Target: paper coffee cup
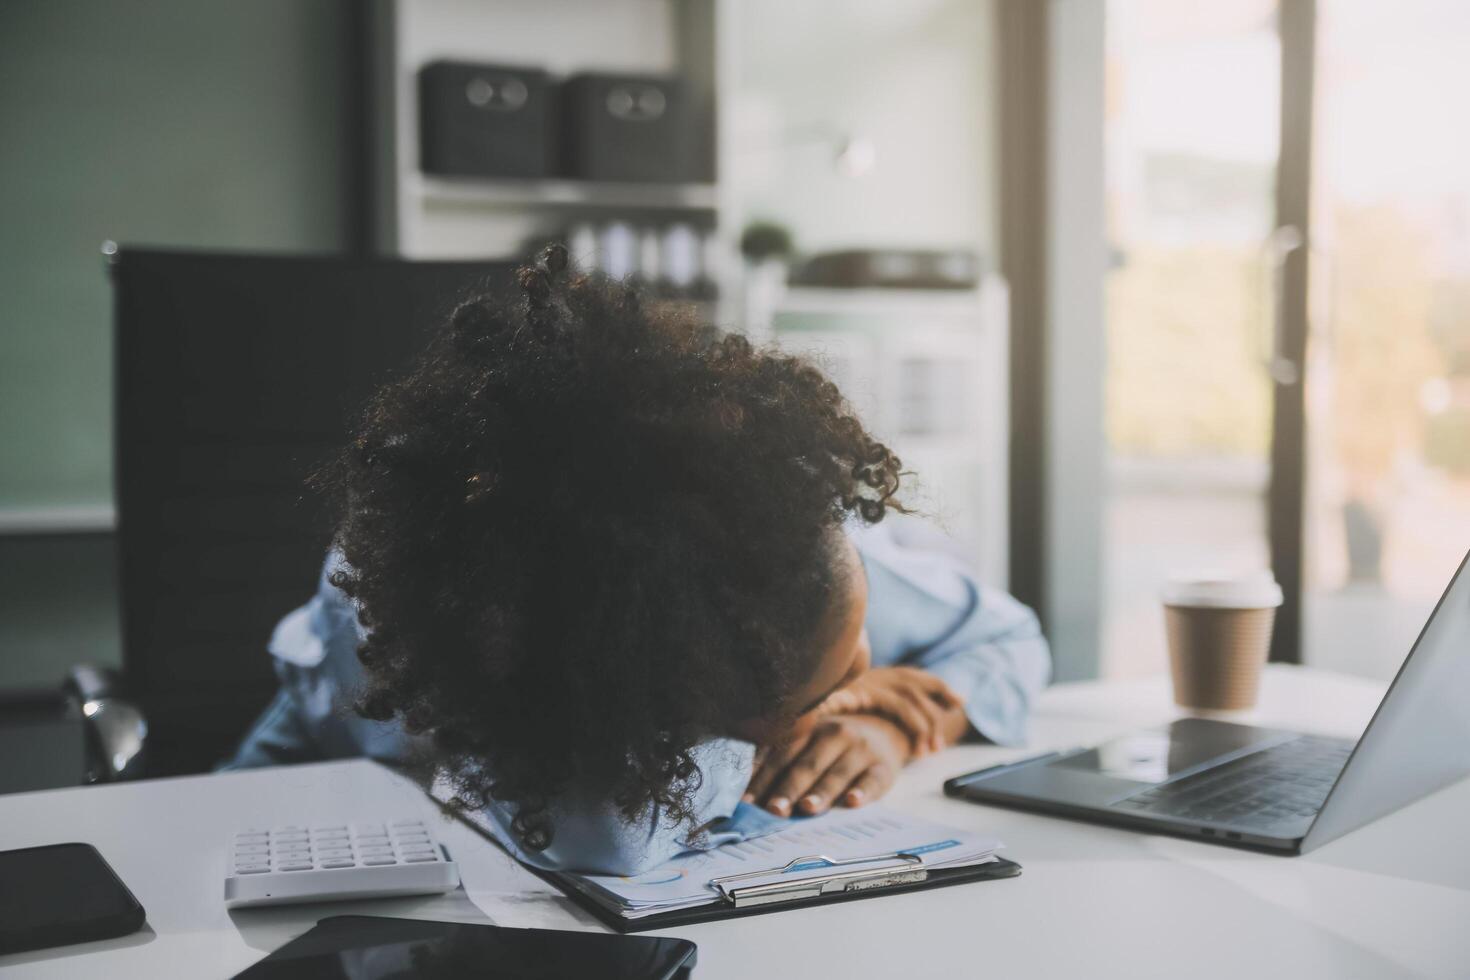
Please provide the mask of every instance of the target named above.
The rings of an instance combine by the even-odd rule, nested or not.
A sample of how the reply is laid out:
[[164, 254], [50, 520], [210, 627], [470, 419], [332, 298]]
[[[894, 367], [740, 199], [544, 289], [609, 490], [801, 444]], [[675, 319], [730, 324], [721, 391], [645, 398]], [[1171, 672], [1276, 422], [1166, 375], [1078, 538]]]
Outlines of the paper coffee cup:
[[1210, 577], [1182, 577], [1171, 580], [1164, 589], [1165, 621], [1175, 702], [1182, 707], [1209, 710], [1240, 710], [1252, 707], [1257, 699], [1261, 669], [1267, 659], [1276, 611], [1284, 599], [1279, 585], [1267, 575], [1238, 578]]

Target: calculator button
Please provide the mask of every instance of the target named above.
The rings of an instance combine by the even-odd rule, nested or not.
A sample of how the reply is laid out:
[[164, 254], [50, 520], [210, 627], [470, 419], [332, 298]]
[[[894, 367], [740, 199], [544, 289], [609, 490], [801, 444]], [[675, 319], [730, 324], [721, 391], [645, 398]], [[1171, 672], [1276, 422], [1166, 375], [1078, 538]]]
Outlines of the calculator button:
[[313, 866], [310, 861], [293, 861], [280, 863], [276, 866], [278, 871], [289, 871], [310, 870]]
[[296, 854], [304, 854], [309, 853], [310, 849], [309, 845], [304, 842], [300, 843], [295, 843], [279, 845], [274, 849], [275, 853], [279, 855]]
[[270, 847], [263, 843], [258, 844], [250, 843], [237, 843], [234, 848], [236, 854], [268, 853]]
[[349, 868], [353, 867], [355, 862], [348, 858], [323, 858], [320, 866], [324, 869], [332, 869]]
[[385, 855], [375, 855], [365, 856], [361, 859], [361, 863], [366, 866], [377, 866], [390, 865], [395, 863], [395, 858], [390, 854]]
[[318, 825], [311, 828], [314, 833], [322, 833], [339, 831], [345, 834], [347, 830], [346, 824], [332, 824], [328, 825]]
[[252, 864], [237, 864], [234, 870], [236, 874], [248, 874], [265, 873], [270, 870], [269, 864], [261, 863], [254, 863]]
[[428, 835], [420, 832], [416, 833], [400, 835], [396, 838], [400, 844], [417, 843], [428, 843], [430, 839]]
[[427, 844], [412, 844], [399, 847], [402, 853], [411, 853], [428, 852], [432, 853], [434, 849], [433, 845]]
[[324, 859], [332, 859], [350, 857], [352, 853], [351, 848], [322, 848], [317, 851], [318, 857]]
[[410, 852], [404, 854], [402, 860], [406, 863], [416, 863], [431, 862], [437, 860], [437, 856], [431, 851], [425, 852]]
[[392, 857], [394, 853], [391, 848], [384, 847], [382, 848], [375, 848], [359, 849], [358, 854], [360, 858], [365, 859], [369, 857], [379, 857], [383, 856]]

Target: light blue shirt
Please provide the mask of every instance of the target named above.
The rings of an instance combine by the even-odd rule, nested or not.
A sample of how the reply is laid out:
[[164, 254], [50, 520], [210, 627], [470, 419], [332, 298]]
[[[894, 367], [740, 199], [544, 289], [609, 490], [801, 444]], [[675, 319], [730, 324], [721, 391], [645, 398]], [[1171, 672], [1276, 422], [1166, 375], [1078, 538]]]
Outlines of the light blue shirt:
[[[913, 544], [914, 522], [888, 519], [879, 525], [849, 531], [868, 576], [867, 626], [874, 666], [913, 665], [938, 675], [963, 697], [973, 730], [990, 741], [1011, 746], [1023, 742], [1030, 703], [1050, 678], [1050, 655], [1033, 612], [1002, 591], [980, 585], [964, 566], [941, 549]], [[269, 646], [282, 687], [225, 767], [230, 769], [361, 756], [397, 762], [413, 743], [397, 722], [376, 722], [356, 716], [347, 705], [364, 676], [356, 651], [363, 635], [353, 603], [328, 581], [336, 557], [328, 557], [315, 597], [278, 623]], [[484, 822], [516, 857], [544, 868], [634, 875], [693, 847], [706, 848], [767, 833], [781, 821], [739, 801], [750, 779], [755, 746], [734, 739], [716, 739], [694, 748], [702, 776], [695, 794], [693, 826], [707, 826], [708, 832], [691, 842], [688, 827], [651, 812], [646, 820], [629, 824], [606, 801], [563, 799], [554, 808], [554, 841], [545, 851], [525, 852], [510, 833], [513, 808], [493, 802], [484, 814]]]

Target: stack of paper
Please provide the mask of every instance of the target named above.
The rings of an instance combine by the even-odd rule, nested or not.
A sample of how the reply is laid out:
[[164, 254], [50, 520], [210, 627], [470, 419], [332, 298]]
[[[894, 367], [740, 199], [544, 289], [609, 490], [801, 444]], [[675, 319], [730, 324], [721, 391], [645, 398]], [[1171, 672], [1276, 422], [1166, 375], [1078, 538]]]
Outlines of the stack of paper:
[[[792, 820], [782, 831], [701, 852], [689, 852], [637, 877], [564, 874], [559, 877], [591, 899], [629, 919], [723, 902], [726, 896], [710, 881], [734, 875], [768, 872], [740, 879], [740, 888], [830, 876], [836, 869], [832, 863], [867, 858], [876, 860], [842, 865], [841, 873], [899, 867], [915, 870], [970, 866], [992, 861], [1002, 844], [996, 839], [910, 817], [876, 805], [856, 810], [833, 810], [823, 816]], [[891, 856], [899, 853], [918, 857], [923, 863], [907, 865]]]

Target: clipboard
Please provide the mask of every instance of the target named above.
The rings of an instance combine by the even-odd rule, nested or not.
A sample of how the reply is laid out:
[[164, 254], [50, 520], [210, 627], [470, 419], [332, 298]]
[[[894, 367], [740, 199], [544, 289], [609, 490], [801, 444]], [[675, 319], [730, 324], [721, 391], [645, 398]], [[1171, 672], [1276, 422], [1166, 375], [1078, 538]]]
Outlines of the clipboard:
[[[629, 918], [621, 915], [587, 893], [589, 888], [570, 876], [517, 861], [520, 866], [555, 887], [592, 916], [618, 933], [634, 933], [858, 900], [955, 885], [1018, 877], [1023, 869], [1018, 863], [1001, 857], [979, 864], [947, 868], [925, 868], [919, 856], [899, 852], [836, 860], [818, 854], [796, 858], [786, 865], [712, 880], [724, 898], [708, 905]], [[831, 874], [804, 878], [778, 886], [740, 886], [739, 880], [766, 877], [805, 863], [820, 861], [833, 869]], [[437, 801], [441, 809], [502, 850], [503, 846], [492, 834]], [[877, 861], [889, 861], [884, 865], [851, 871], [852, 865], [870, 865]]]
[[[997, 858], [986, 863], [954, 868], [922, 869], [923, 877], [916, 877], [915, 869], [899, 867], [864, 873], [864, 877], [887, 877], [892, 880], [859, 883], [857, 887], [846, 886], [839, 890], [810, 895], [795, 889], [792, 894], [766, 900], [739, 904], [732, 895], [710, 905], [657, 913], [634, 919], [626, 918], [587, 895], [575, 882], [561, 874], [522, 865], [561, 891], [600, 921], [619, 933], [634, 933], [872, 898], [968, 883], [1012, 878], [1021, 875], [1021, 865], [1008, 859]], [[830, 881], [835, 875], [803, 879], [802, 884]], [[854, 861], [869, 862], [871, 858], [859, 858]], [[749, 874], [767, 875], [769, 870]]]

